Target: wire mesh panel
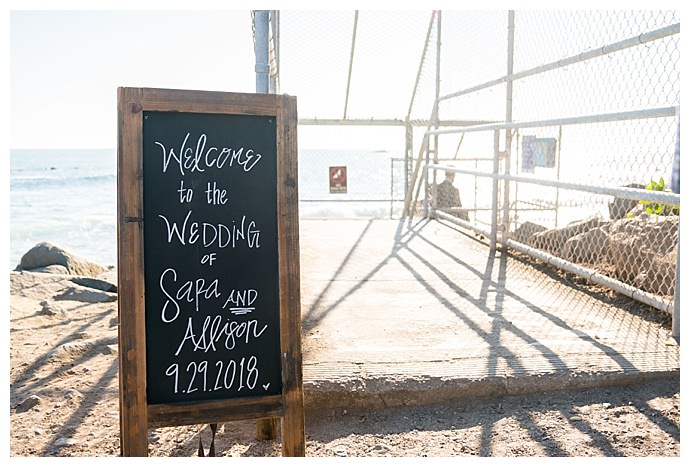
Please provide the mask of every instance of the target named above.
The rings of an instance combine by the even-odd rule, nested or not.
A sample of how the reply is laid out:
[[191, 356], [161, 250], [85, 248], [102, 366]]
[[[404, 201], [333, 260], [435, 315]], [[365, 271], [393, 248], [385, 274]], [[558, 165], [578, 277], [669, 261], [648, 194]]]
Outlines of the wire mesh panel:
[[430, 12], [406, 11], [307, 11], [285, 10], [280, 12], [280, 58], [281, 92], [297, 95], [300, 118], [320, 118], [380, 119], [403, 118], [407, 114], [422, 53], [425, 46]]
[[400, 204], [404, 199], [403, 159], [394, 157], [386, 151], [378, 151], [343, 149], [331, 149], [317, 150], [305, 149], [300, 152], [299, 176], [300, 180], [300, 215], [304, 217], [392, 217], [392, 211], [399, 212]]
[[[280, 12], [280, 92], [297, 96], [300, 121], [300, 191], [302, 216], [383, 216], [400, 215], [407, 185], [411, 176], [410, 155], [414, 142], [408, 140], [408, 131], [416, 125], [422, 125], [429, 120], [434, 102], [433, 86], [420, 85], [418, 78], [420, 65], [432, 69], [423, 76], [434, 81], [436, 61], [425, 58], [427, 47], [436, 48], [428, 38], [433, 11], [311, 11], [287, 10]], [[328, 167], [348, 162], [349, 192], [333, 194], [325, 190], [324, 174]], [[412, 110], [421, 117], [421, 122], [408, 122]], [[392, 171], [391, 160], [398, 160]]]
[[[427, 212], [452, 215], [460, 209], [468, 214], [459, 225], [484, 232], [491, 229], [503, 243], [598, 273], [650, 296], [654, 306], [669, 308], [674, 289], [680, 196], [668, 194], [679, 127], [680, 89], [680, 15], [678, 11], [579, 10], [519, 11], [280, 11], [279, 70], [281, 92], [298, 96], [299, 118], [301, 215], [396, 216]], [[452, 172], [462, 205], [447, 209], [436, 206], [435, 191], [445, 176], [444, 169]], [[332, 167], [347, 167], [347, 192], [330, 192], [328, 176]]]
[[[488, 14], [443, 11], [441, 62], [450, 61], [456, 74], [441, 74], [443, 91], [438, 108], [440, 121], [472, 118], [488, 120], [484, 126], [467, 126], [458, 131], [435, 131], [439, 144], [433, 149], [443, 155], [466, 146], [454, 155], [469, 162], [477, 153], [491, 153], [497, 163], [475, 178], [501, 177], [501, 181], [490, 189], [496, 200], [497, 224], [504, 224], [504, 239], [578, 266], [585, 273], [597, 272], [653, 296], [652, 303], [665, 310], [670, 307], [675, 285], [679, 214], [679, 196], [670, 203], [652, 199], [655, 193], [668, 193], [679, 127], [680, 86], [679, 15], [672, 11], [523, 11]], [[487, 31], [481, 34], [451, 37], [455, 29]], [[476, 50], [492, 50], [496, 52], [479, 61]], [[484, 134], [470, 145], [470, 134]]]

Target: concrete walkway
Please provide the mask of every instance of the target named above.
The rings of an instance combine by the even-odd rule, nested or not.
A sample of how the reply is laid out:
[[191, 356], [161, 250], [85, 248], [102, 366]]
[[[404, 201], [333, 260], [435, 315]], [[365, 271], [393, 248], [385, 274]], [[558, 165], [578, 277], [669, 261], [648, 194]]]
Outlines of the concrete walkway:
[[680, 349], [669, 330], [594, 297], [500, 252], [491, 255], [487, 242], [449, 224], [428, 220], [303, 219], [300, 226], [303, 339], [303, 365], [305, 405], [311, 409], [359, 406], [372, 409], [405, 404], [435, 403], [456, 399], [486, 397], [629, 383], [643, 379], [680, 378]]

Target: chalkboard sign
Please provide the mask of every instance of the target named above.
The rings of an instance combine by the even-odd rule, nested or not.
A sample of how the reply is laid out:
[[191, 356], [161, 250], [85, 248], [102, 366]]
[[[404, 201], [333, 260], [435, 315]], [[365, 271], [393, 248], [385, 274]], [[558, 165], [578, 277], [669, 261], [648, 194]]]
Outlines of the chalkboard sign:
[[275, 117], [144, 111], [143, 133], [144, 245], [146, 316], [147, 398], [150, 403], [219, 399], [252, 395], [281, 394], [281, 378], [279, 328], [276, 187], [276, 124]]
[[291, 96], [145, 88], [118, 88], [118, 330], [121, 446], [123, 456], [146, 456], [148, 452], [148, 429], [170, 426], [212, 423], [256, 418], [258, 433], [275, 435], [276, 420], [280, 417], [283, 455], [304, 456], [305, 450], [301, 342], [301, 328], [296, 99]]

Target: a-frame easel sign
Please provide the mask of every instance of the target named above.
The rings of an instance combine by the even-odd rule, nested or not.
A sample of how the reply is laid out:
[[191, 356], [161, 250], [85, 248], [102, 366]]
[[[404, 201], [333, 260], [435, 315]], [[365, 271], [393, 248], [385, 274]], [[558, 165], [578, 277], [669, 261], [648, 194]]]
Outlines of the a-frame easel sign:
[[300, 285], [296, 99], [292, 96], [142, 88], [118, 88], [118, 167], [117, 171], [119, 360], [121, 448], [122, 456], [148, 456], [148, 429], [161, 427], [252, 419], [276, 421], [280, 418], [283, 456], [305, 456], [305, 447], [300, 326]]

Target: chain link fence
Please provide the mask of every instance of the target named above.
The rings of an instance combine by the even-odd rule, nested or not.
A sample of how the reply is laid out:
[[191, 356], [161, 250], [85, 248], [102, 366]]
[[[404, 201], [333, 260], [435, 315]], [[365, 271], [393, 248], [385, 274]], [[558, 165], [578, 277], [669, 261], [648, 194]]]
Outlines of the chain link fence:
[[[438, 120], [458, 120], [475, 116], [495, 123], [431, 131], [435, 143], [428, 152], [430, 169], [426, 183], [434, 187], [441, 170], [456, 172], [464, 208], [475, 213], [467, 227], [487, 231], [498, 241], [626, 293], [660, 309], [672, 311], [678, 260], [680, 197], [670, 190], [679, 125], [680, 91], [680, 20], [677, 12], [651, 11], [602, 11], [496, 12], [471, 15], [443, 11], [441, 63], [449, 63], [457, 80], [447, 79], [441, 70]], [[501, 46], [481, 59], [477, 55], [488, 35], [501, 38]], [[452, 220], [447, 211], [432, 203], [431, 215]], [[471, 36], [471, 28], [488, 32]], [[448, 29], [463, 35], [451, 39]]]
[[[492, 239], [605, 284], [663, 310], [672, 310], [676, 276], [680, 196], [669, 191], [679, 130], [680, 88], [680, 13], [676, 11], [492, 11], [281, 11], [274, 41], [279, 91], [298, 96], [301, 212], [303, 216], [345, 215], [394, 217], [427, 214], [482, 233]], [[440, 207], [435, 200], [445, 171], [454, 174], [462, 206]], [[347, 192], [332, 190], [331, 168], [347, 167]]]
[[[419, 79], [434, 82], [436, 60], [427, 58], [425, 47], [436, 47], [428, 35], [432, 25], [433, 11], [315, 11], [283, 10], [272, 15], [279, 20], [277, 72], [281, 91], [298, 97], [300, 160], [300, 212], [302, 216], [395, 217], [401, 214], [411, 176], [411, 164], [413, 148], [416, 156], [420, 146], [419, 140], [428, 126], [422, 126], [430, 120], [435, 96], [433, 88]], [[331, 190], [329, 172], [332, 167], [347, 167], [347, 185], [345, 190]], [[420, 121], [409, 121], [412, 114]]]

